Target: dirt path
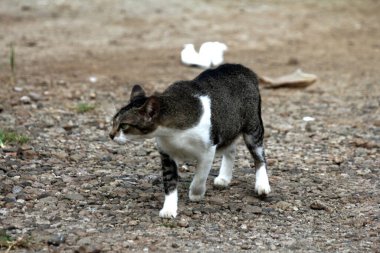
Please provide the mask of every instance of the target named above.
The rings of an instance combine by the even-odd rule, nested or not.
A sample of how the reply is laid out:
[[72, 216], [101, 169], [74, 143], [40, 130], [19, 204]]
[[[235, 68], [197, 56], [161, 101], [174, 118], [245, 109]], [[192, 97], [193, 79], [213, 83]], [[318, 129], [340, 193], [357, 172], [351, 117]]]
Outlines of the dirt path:
[[[11, 252], [292, 252], [380, 252], [380, 158], [380, 73], [380, 2], [375, 0], [353, 1], [165, 1], [165, 6], [157, 1], [90, 1], [2, 0], [0, 7], [0, 130], [12, 129], [29, 137], [30, 141], [23, 145], [10, 144], [0, 150], [0, 244], [5, 252], [12, 242]], [[216, 189], [211, 186], [221, 159], [216, 159], [210, 178], [205, 200], [200, 203], [189, 202], [187, 195], [193, 168], [181, 171], [179, 214], [176, 220], [163, 220], [157, 216], [163, 202], [159, 157], [152, 141], [120, 147], [109, 141], [107, 136], [110, 118], [118, 107], [126, 103], [133, 83], [140, 83], [150, 92], [162, 90], [175, 80], [194, 78], [202, 70], [182, 66], [178, 58], [183, 43], [199, 43], [218, 40], [230, 46], [225, 61], [244, 64], [262, 75], [276, 76], [292, 72], [298, 68], [319, 76], [318, 82], [303, 90], [262, 90], [264, 123], [266, 128], [266, 146], [273, 194], [263, 202], [253, 194], [254, 176], [250, 155], [243, 145], [239, 144], [233, 183], [229, 189]], [[13, 42], [15, 53], [15, 81], [10, 83], [9, 48]], [[308, 123], [302, 120], [306, 115], [316, 120]]]

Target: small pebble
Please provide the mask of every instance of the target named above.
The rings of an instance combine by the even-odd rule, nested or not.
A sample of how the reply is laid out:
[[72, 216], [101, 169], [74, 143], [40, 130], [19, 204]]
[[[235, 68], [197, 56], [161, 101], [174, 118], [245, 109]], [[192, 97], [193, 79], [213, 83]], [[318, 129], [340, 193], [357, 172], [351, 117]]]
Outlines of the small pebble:
[[132, 221], [129, 221], [128, 225], [133, 226], [134, 226], [138, 225], [138, 221], [134, 220], [130, 220]]
[[303, 121], [307, 122], [314, 121], [315, 121], [315, 118], [309, 116], [305, 116], [304, 118], [303, 116]]
[[22, 187], [18, 186], [14, 186], [12, 190], [13, 195], [14, 194], [18, 194], [19, 193], [24, 189]]
[[53, 236], [47, 241], [48, 245], [52, 245], [57, 247], [58, 246], [66, 241], [66, 239], [64, 235], [58, 234], [60, 235], [55, 235]]
[[24, 104], [30, 104], [31, 102], [31, 98], [28, 96], [22, 96], [20, 99], [20, 101]]
[[59, 85], [63, 86], [67, 84], [66, 81], [62, 80], [60, 80], [56, 83]]
[[187, 219], [183, 218], [178, 222], [178, 225], [181, 227], [188, 227], [189, 225], [189, 223]]
[[36, 101], [38, 101], [42, 99], [42, 96], [39, 94], [35, 92], [31, 92], [28, 94], [31, 99], [31, 100]]
[[93, 76], [91, 76], [90, 78], [89, 76], [89, 81], [92, 83], [96, 83], [97, 81], [97, 77]]
[[329, 209], [326, 204], [318, 200], [315, 201], [310, 204], [310, 208], [314, 210], [327, 210]]

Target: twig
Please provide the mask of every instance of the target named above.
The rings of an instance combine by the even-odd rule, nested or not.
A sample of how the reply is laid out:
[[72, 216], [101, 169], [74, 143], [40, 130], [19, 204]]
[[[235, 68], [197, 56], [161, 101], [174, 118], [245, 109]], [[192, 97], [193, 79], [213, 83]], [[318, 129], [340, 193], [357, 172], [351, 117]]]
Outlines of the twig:
[[15, 246], [24, 239], [22, 237], [18, 237], [20, 238], [17, 238], [17, 240], [13, 242], [9, 245], [7, 251], [6, 249], [5, 253], [9, 253], [11, 249]]

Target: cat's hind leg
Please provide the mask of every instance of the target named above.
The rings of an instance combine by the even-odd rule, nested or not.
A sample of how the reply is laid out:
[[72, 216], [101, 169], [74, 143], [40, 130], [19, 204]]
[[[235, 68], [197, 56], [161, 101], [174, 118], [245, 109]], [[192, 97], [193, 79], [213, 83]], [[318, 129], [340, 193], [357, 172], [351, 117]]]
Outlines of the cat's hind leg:
[[236, 151], [236, 146], [235, 144], [231, 144], [231, 145], [224, 149], [223, 152], [223, 156], [221, 166], [219, 171], [219, 175], [214, 180], [214, 185], [219, 186], [225, 187], [228, 186], [231, 181], [232, 177], [233, 167]]
[[159, 212], [159, 216], [165, 218], [174, 218], [177, 216], [178, 198], [177, 186], [178, 178], [177, 164], [174, 160], [170, 158], [170, 156], [162, 152], [160, 153], [161, 157], [162, 165], [163, 180], [165, 195], [165, 199], [163, 207]]
[[246, 145], [254, 159], [256, 171], [256, 176], [255, 189], [256, 193], [260, 196], [265, 196], [270, 193], [271, 189], [269, 183], [266, 166], [265, 152], [263, 146], [263, 136], [264, 130], [261, 124], [255, 130], [248, 134], [247, 133], [243, 135]]
[[211, 169], [215, 154], [216, 148], [214, 145], [213, 147], [211, 147], [205, 152], [202, 155], [198, 160], [197, 168], [194, 177], [190, 186], [189, 196], [190, 200], [195, 201], [200, 201], [204, 196], [206, 189], [206, 184], [207, 178]]

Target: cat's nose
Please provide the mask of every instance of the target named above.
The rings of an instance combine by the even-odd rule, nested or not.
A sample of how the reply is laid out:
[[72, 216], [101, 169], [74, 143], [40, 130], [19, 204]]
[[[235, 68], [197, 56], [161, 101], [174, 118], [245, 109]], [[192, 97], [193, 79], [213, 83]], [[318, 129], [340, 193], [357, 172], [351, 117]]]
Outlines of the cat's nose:
[[114, 133], [110, 133], [109, 135], [112, 140], [114, 139], [115, 135]]

